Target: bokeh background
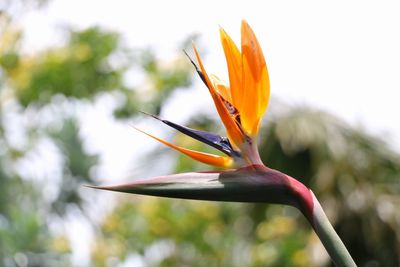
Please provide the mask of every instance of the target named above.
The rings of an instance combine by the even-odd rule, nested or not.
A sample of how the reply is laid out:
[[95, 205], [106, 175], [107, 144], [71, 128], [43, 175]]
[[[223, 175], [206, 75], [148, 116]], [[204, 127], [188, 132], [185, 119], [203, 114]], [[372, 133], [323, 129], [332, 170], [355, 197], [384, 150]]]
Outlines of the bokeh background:
[[299, 179], [315, 191], [335, 228], [359, 266], [400, 266], [400, 208], [400, 125], [398, 121], [400, 88], [400, 8], [396, 1], [337, 1], [330, 3], [318, 1], [213, 1], [190, 2], [186, 1], [0, 0], [0, 266], [10, 267], [83, 266], [136, 266], [141, 267], [164, 266], [332, 266], [329, 257], [303, 217], [293, 208], [275, 205], [176, 200], [102, 192], [87, 188], [83, 184], [112, 184], [168, 173], [210, 169], [160, 145], [132, 130], [131, 125], [139, 126], [161, 137], [193, 149], [209, 150], [199, 143], [175, 133], [141, 114], [139, 110], [160, 115], [178, 123], [224, 134], [207, 92], [181, 50], [189, 51], [192, 39], [198, 44], [209, 70], [226, 78], [225, 62], [218, 35], [218, 25], [223, 26], [238, 41], [241, 18], [247, 19], [259, 38], [267, 59], [271, 79], [272, 99], [260, 135], [260, 150], [264, 162]]

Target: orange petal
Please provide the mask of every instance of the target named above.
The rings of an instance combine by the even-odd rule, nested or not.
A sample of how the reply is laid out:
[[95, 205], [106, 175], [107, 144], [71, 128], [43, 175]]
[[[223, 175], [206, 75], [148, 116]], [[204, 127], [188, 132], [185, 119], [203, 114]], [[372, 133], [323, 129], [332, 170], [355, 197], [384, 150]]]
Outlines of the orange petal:
[[221, 80], [216, 76], [211, 74], [211, 76], [210, 77], [216, 91], [226, 100], [230, 103], [232, 103], [231, 92], [229, 86], [227, 85]]
[[225, 29], [220, 28], [220, 35], [221, 41], [224, 51], [227, 63], [230, 85], [232, 100], [232, 104], [240, 111], [242, 107], [243, 94], [242, 85], [242, 63], [241, 54], [239, 50], [233, 41], [230, 37], [224, 30]]
[[135, 127], [133, 127], [137, 130], [162, 143], [192, 158], [193, 159], [203, 163], [219, 167], [228, 167], [232, 166], [233, 161], [232, 158], [223, 156], [215, 155], [207, 153], [200, 152], [184, 148], [177, 146], [162, 139], [156, 137], [150, 134]]
[[269, 78], [266, 63], [260, 46], [252, 30], [246, 21], [242, 21], [241, 34], [242, 57], [243, 85], [243, 105], [241, 111], [241, 119], [243, 127], [249, 135], [254, 136], [257, 134], [260, 121], [267, 107], [270, 94]]
[[212, 97], [217, 110], [221, 119], [225, 126], [229, 140], [238, 148], [243, 144], [244, 140], [244, 135], [235, 121], [230, 115], [230, 114], [222, 100], [220, 96], [216, 91], [207, 74], [205, 70], [197, 50], [195, 46], [193, 46], [200, 69], [204, 77], [205, 82], [209, 90]]

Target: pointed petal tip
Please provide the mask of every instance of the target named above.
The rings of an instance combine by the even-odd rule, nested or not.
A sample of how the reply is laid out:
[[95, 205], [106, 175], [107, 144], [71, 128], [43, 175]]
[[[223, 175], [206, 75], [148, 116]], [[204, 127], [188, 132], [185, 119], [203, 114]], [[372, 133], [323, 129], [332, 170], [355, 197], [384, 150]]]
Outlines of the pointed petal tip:
[[[145, 115], [153, 118], [157, 120], [162, 121], [162, 120], [159, 116], [143, 111], [139, 110], [139, 112]], [[136, 128], [133, 126], [132, 126], [132, 127]]]
[[[197, 65], [189, 54], [186, 50], [187, 49], [183, 49], [183, 52], [195, 68], [196, 70], [197, 71], [198, 71], [198, 67]], [[194, 41], [192, 39], [192, 46], [194, 45]]]
[[196, 44], [194, 40], [192, 40], [191, 43], [192, 47], [196, 54], [197, 51], [197, 47]]
[[91, 189], [93, 189], [105, 191], [124, 192], [129, 193], [125, 191], [122, 186], [118, 185], [108, 186], [105, 185], [101, 186], [91, 185], [85, 184], [81, 186]]
[[227, 35], [226, 31], [225, 30], [222, 26], [219, 25], [219, 30], [221, 38], [226, 35]]
[[243, 19], [241, 23], [241, 29], [242, 33], [245, 32], [250, 32], [250, 33], [254, 34], [254, 33], [251, 27], [247, 21], [248, 20]]
[[84, 184], [81, 186], [92, 189], [107, 190], [112, 190], [110, 186], [99, 186], [87, 184]]
[[166, 124], [168, 123], [165, 123], [170, 121], [167, 121], [161, 118], [161, 117], [154, 114], [149, 113], [144, 111], [141, 111], [139, 112], [145, 115], [153, 118], [157, 120]]
[[153, 117], [156, 116], [145, 111], [139, 110], [139, 112], [145, 115], [151, 116]]

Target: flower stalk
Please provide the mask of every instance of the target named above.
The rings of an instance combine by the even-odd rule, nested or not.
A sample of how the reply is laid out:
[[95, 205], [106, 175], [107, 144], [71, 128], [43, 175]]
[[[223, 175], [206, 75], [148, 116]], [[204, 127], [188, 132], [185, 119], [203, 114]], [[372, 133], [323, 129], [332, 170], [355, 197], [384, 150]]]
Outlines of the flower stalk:
[[312, 219], [311, 224], [315, 232], [318, 236], [331, 258], [335, 265], [339, 267], [355, 267], [356, 265], [354, 261], [340, 238], [337, 234], [326, 215], [322, 207], [317, 199], [313, 193], [312, 194], [314, 206], [314, 210]]

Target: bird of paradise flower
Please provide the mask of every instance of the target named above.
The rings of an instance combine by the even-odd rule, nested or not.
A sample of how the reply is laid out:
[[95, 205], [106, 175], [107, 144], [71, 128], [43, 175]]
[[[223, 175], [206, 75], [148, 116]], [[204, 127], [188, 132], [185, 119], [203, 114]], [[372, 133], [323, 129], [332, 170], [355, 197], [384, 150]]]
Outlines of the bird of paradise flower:
[[219, 150], [225, 154], [224, 156], [210, 154], [183, 148], [138, 129], [140, 131], [162, 143], [200, 162], [229, 169], [222, 171], [193, 172], [176, 174], [135, 181], [129, 184], [113, 186], [99, 186], [94, 188], [130, 193], [168, 197], [203, 200], [243, 202], [263, 202], [289, 205], [299, 209], [307, 219], [321, 240], [335, 264], [339, 266], [356, 266], [346, 248], [329, 222], [321, 206], [312, 191], [299, 181], [283, 173], [265, 166], [261, 161], [257, 147], [257, 136], [259, 131], [261, 119], [267, 108], [270, 95], [269, 77], [266, 63], [259, 43], [254, 33], [246, 21], [242, 21], [241, 30], [241, 51], [224, 30], [220, 28], [220, 36], [227, 63], [229, 78], [229, 85], [225, 84], [216, 76], [207, 74], [196, 47], [193, 45], [197, 63], [189, 57], [197, 72], [208, 89], [220, 117], [226, 129], [227, 137], [223, 137], [216, 134], [192, 129], [160, 118], [154, 115], [149, 115], [182, 133]]

